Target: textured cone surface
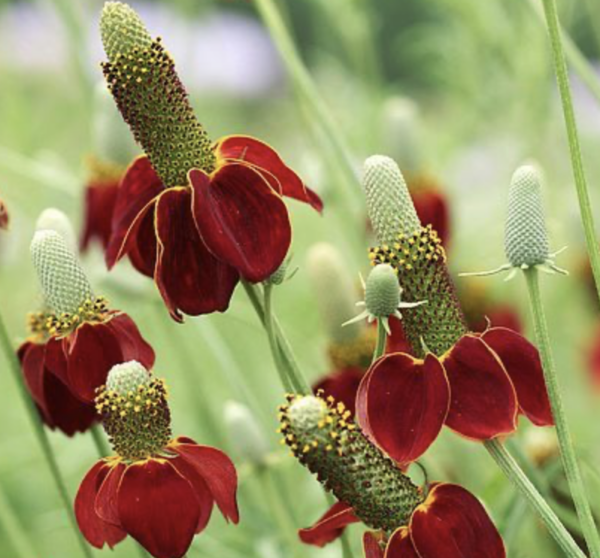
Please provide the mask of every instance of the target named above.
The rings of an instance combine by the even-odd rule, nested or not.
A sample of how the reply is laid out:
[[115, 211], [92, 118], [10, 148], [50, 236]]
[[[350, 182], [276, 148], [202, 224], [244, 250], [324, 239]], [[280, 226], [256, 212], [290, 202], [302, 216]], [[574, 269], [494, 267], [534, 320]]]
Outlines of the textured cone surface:
[[446, 264], [446, 255], [438, 235], [428, 226], [409, 236], [400, 233], [391, 245], [371, 249], [370, 258], [374, 264], [387, 263], [398, 271], [398, 278], [403, 289], [403, 299], [408, 302], [427, 301], [427, 303], [403, 312], [403, 329], [415, 355], [422, 358], [425, 354], [421, 340], [425, 343], [428, 349], [438, 356], [443, 354], [454, 345], [467, 330], [463, 313], [456, 295], [455, 288]]
[[341, 403], [335, 404], [332, 398], [324, 399], [312, 396], [288, 396], [288, 404], [280, 408], [281, 431], [284, 439], [300, 462], [316, 475], [319, 481], [341, 501], [351, 506], [355, 514], [367, 525], [375, 529], [382, 529], [390, 533], [400, 526], [407, 525], [413, 510], [424, 500], [421, 491], [410, 479], [399, 470], [395, 463], [369, 442], [359, 430]]
[[74, 252], [69, 249], [64, 238], [57, 231], [43, 230], [36, 233], [31, 244], [31, 252], [33, 263], [39, 278], [48, 307], [57, 314], [76, 314], [84, 303], [92, 298], [92, 291], [87, 278]]
[[394, 242], [399, 232], [410, 235], [420, 228], [420, 223], [405, 181], [396, 163], [389, 157], [377, 155], [369, 158], [365, 161], [364, 167], [363, 184], [366, 197], [368, 213], [379, 242], [383, 245], [388, 245]]
[[97, 411], [102, 417], [105, 430], [116, 453], [126, 460], [135, 461], [158, 455], [171, 439], [171, 423], [170, 412], [167, 401], [167, 389], [163, 380], [154, 378], [144, 367], [135, 361], [131, 361], [112, 368], [108, 376], [106, 385], [99, 388], [95, 401]]
[[542, 264], [549, 258], [549, 245], [543, 207], [541, 187], [541, 175], [534, 166], [521, 166], [513, 175], [509, 192], [507, 216], [505, 234], [505, 250], [507, 258], [512, 266], [519, 267], [524, 265], [531, 266]]
[[390, 316], [396, 312], [400, 303], [400, 297], [401, 291], [396, 273], [390, 265], [383, 264], [377, 266], [371, 270], [366, 283], [365, 297], [366, 309], [372, 315], [378, 318], [386, 317]]
[[60, 234], [64, 239], [68, 248], [77, 254], [77, 245], [76, 234], [70, 221], [66, 214], [59, 210], [54, 208], [46, 208], [40, 215], [36, 223], [36, 230], [52, 230]]
[[194, 115], [187, 93], [176, 72], [174, 62], [158, 40], [152, 40], [139, 18], [129, 7], [119, 3], [109, 3], [104, 8], [101, 23], [101, 28], [104, 47], [109, 59], [108, 63], [103, 64], [103, 71], [110, 90], [124, 119], [130, 127], [136, 139], [148, 156], [156, 172], [167, 187], [187, 185], [187, 173], [194, 167], [211, 173], [215, 167], [215, 157], [207, 134]]

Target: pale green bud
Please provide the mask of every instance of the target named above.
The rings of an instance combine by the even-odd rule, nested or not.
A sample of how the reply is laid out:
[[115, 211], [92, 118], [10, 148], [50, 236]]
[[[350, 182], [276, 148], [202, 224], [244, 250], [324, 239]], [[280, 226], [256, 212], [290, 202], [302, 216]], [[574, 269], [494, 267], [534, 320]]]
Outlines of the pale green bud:
[[75, 253], [77, 252], [77, 244], [76, 235], [70, 220], [65, 213], [55, 208], [46, 208], [40, 215], [36, 223], [36, 231], [47, 230], [52, 230], [61, 235], [64, 239], [68, 248]]
[[114, 365], [108, 373], [106, 384], [107, 389], [115, 392], [119, 395], [124, 397], [131, 392], [137, 391], [140, 386], [145, 386], [149, 385], [152, 379], [151, 374], [143, 365], [136, 361], [132, 360], [121, 364]]
[[402, 291], [395, 271], [389, 264], [381, 264], [374, 267], [367, 278], [365, 292], [365, 300], [366, 310], [373, 316], [378, 319], [391, 316], [395, 314], [400, 304]]
[[258, 465], [263, 465], [269, 452], [269, 444], [264, 434], [263, 430], [257, 422], [255, 417], [248, 407], [240, 403], [233, 401], [226, 401], [224, 409], [225, 421], [231, 442], [240, 457], [251, 464]]

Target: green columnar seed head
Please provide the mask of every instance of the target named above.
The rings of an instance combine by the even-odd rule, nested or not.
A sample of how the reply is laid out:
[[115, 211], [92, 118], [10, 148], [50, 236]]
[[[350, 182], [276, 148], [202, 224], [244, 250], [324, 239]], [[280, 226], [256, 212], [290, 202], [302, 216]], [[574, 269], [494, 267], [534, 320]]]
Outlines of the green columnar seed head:
[[373, 316], [377, 318], [389, 317], [397, 312], [401, 299], [401, 288], [399, 284], [397, 274], [393, 268], [387, 264], [383, 264], [377, 266], [372, 269], [366, 281], [365, 296], [366, 310]]
[[59, 210], [54, 208], [46, 208], [40, 215], [36, 223], [36, 230], [53, 230], [62, 236], [67, 246], [73, 253], [77, 253], [77, 242], [75, 233], [72, 225], [66, 214]]
[[514, 267], [542, 265], [550, 258], [549, 245], [542, 201], [542, 180], [539, 170], [531, 165], [526, 165], [519, 168], [513, 175], [509, 191], [507, 215], [505, 233], [505, 252], [510, 264]]
[[307, 261], [307, 266], [321, 317], [330, 340], [335, 343], [350, 343], [360, 338], [365, 329], [364, 323], [356, 323], [342, 328], [343, 323], [354, 317], [355, 312], [355, 303], [357, 299], [357, 289], [348, 272], [348, 267], [339, 251], [333, 245], [326, 243], [318, 243], [309, 250]]
[[187, 185], [187, 173], [194, 168], [198, 168], [210, 173], [214, 170], [216, 162], [211, 143], [204, 129], [195, 116], [189, 101], [187, 93], [176, 72], [174, 63], [159, 39], [152, 40], [143, 23], [134, 11], [126, 5], [118, 2], [109, 2], [104, 7], [100, 23], [102, 39], [109, 61], [102, 66], [108, 86], [125, 121], [130, 127], [137, 142], [141, 145], [158, 175], [166, 187]]
[[224, 408], [225, 420], [232, 445], [240, 457], [249, 463], [260, 466], [265, 464], [265, 461], [269, 453], [269, 444], [261, 427], [258, 423], [255, 416], [248, 407], [240, 403], [233, 401], [227, 401]]
[[383, 245], [391, 245], [399, 233], [410, 235], [420, 228], [420, 223], [405, 181], [397, 165], [390, 157], [376, 155], [368, 158], [365, 162], [364, 167], [363, 184], [365, 191], [368, 213], [379, 242]]
[[170, 412], [167, 401], [167, 389], [164, 381], [153, 377], [142, 365], [135, 361], [131, 361], [113, 367], [108, 375], [106, 385], [98, 388], [95, 402], [98, 413], [102, 416], [103, 424], [112, 445], [117, 454], [125, 460], [135, 461], [159, 455], [171, 439]]
[[35, 234], [30, 247], [32, 259], [49, 309], [57, 314], [77, 314], [82, 306], [93, 298], [90, 284], [74, 252], [70, 250], [63, 236], [52, 230], [40, 230]]
[[287, 404], [280, 407], [281, 431], [285, 441], [299, 461], [315, 474], [320, 482], [340, 500], [352, 506], [355, 514], [368, 526], [375, 529], [382, 529], [389, 534], [399, 527], [407, 525], [413, 511], [423, 500], [423, 493], [409, 478], [400, 471], [396, 464], [366, 439], [354, 423], [344, 406], [330, 398], [326, 401], [320, 397], [290, 395]]

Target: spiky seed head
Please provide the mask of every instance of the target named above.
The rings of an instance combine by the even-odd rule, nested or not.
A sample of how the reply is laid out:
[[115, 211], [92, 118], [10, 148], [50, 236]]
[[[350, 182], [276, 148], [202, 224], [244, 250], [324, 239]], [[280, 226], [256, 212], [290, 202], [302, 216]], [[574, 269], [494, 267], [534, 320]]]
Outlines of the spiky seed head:
[[542, 199], [542, 178], [539, 169], [532, 165], [524, 165], [517, 169], [512, 178], [508, 198], [508, 208], [505, 232], [505, 252], [510, 264], [514, 267], [531, 266], [543, 264], [550, 258], [549, 246]]
[[124, 56], [132, 53], [134, 49], [150, 48], [152, 42], [152, 38], [137, 13], [128, 5], [117, 1], [105, 2], [101, 16], [100, 27], [102, 42], [106, 53], [110, 62], [115, 62], [120, 55]]
[[326, 402], [321, 398], [310, 395], [306, 396], [297, 396], [290, 405], [288, 412], [290, 423], [295, 429], [302, 431], [308, 431], [316, 428], [328, 413], [328, 408]]
[[75, 254], [68, 246], [62, 235], [52, 230], [42, 230], [36, 232], [32, 241], [30, 249], [32, 258], [48, 307], [57, 314], [77, 314], [79, 309], [87, 301], [93, 298], [91, 286]]
[[132, 360], [121, 364], [114, 365], [108, 373], [106, 384], [107, 389], [115, 392], [121, 396], [126, 396], [129, 392], [137, 390], [139, 386], [146, 386], [151, 382], [152, 378], [150, 373], [143, 365], [136, 361]]
[[249, 463], [256, 465], [263, 465], [269, 452], [269, 444], [262, 429], [258, 423], [253, 413], [247, 406], [235, 401], [227, 401], [224, 408], [225, 420], [232, 445], [236, 450], [240, 457]]
[[399, 284], [396, 271], [389, 264], [383, 264], [373, 267], [366, 281], [365, 297], [366, 309], [371, 315], [377, 318], [381, 318], [388, 317], [396, 313], [400, 304], [402, 290]]
[[47, 230], [53, 230], [62, 236], [65, 241], [67, 246], [73, 253], [77, 253], [77, 244], [76, 235], [70, 220], [65, 213], [55, 208], [46, 208], [39, 216], [36, 223], [36, 231]]
[[406, 184], [398, 165], [391, 158], [381, 155], [370, 156], [365, 162], [364, 167], [363, 184], [366, 197], [368, 214], [380, 244], [384, 245], [393, 244], [399, 233], [411, 235], [421, 227], [420, 222]]

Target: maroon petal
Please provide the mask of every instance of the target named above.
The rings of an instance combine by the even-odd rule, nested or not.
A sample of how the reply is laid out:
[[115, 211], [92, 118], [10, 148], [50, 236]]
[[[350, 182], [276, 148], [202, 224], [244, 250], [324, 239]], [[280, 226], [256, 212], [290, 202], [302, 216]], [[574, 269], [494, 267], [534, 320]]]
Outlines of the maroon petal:
[[133, 267], [139, 272], [146, 277], [153, 278], [156, 266], [158, 246], [155, 227], [155, 213], [157, 200], [156, 198], [141, 210], [131, 227], [123, 243], [123, 252], [128, 254], [129, 259]]
[[361, 383], [357, 397], [357, 417], [363, 431], [370, 439], [401, 465], [409, 463], [421, 456], [437, 437], [444, 423], [448, 410], [450, 398], [448, 383], [444, 368], [434, 355], [428, 355], [423, 362], [403, 353], [394, 353], [379, 359], [371, 368]]
[[244, 278], [255, 283], [265, 280], [279, 268], [287, 255], [291, 241], [291, 228], [287, 209], [281, 197], [273, 190], [259, 173], [248, 166], [230, 163], [223, 166], [209, 178], [204, 172], [193, 169], [188, 175], [193, 188], [194, 216], [200, 233], [207, 246], [216, 257], [237, 269]]
[[49, 339], [46, 343], [45, 360], [45, 364], [46, 368], [66, 385], [69, 385], [67, 355], [69, 344], [69, 337], [58, 338], [54, 337]]
[[481, 337], [485, 342], [498, 356], [502, 362], [515, 387], [520, 411], [524, 414], [535, 424], [539, 426], [550, 426], [554, 424], [542, 366], [537, 348], [521, 335], [507, 328], [495, 327], [486, 331]]
[[386, 547], [385, 558], [422, 558], [417, 554], [410, 535], [409, 529], [406, 527], [401, 527], [394, 532], [390, 538]]
[[250, 165], [263, 174], [273, 188], [283, 196], [290, 197], [309, 204], [318, 211], [322, 212], [323, 204], [319, 196], [305, 185], [295, 172], [285, 165], [275, 150], [266, 144], [254, 138], [247, 136], [228, 136], [220, 140], [216, 146], [217, 158], [225, 160], [243, 162]]
[[391, 333], [387, 338], [386, 347], [386, 353], [401, 353], [412, 354], [412, 348], [409, 342], [406, 338], [402, 325], [402, 321], [392, 316], [389, 322]]
[[115, 264], [126, 252], [125, 246], [130, 230], [139, 214], [147, 207], [149, 203], [163, 191], [164, 187], [151, 165], [148, 157], [140, 156], [128, 168], [119, 186], [112, 221], [112, 233], [106, 252], [106, 260], [108, 267], [112, 268]]
[[119, 487], [127, 466], [124, 463], [120, 462], [112, 466], [99, 488], [95, 501], [95, 510], [97, 515], [104, 521], [117, 526], [121, 526], [118, 511], [118, 493]]
[[47, 414], [47, 409], [44, 391], [45, 359], [45, 344], [40, 344], [27, 341], [21, 345], [17, 353], [20, 361], [25, 383], [32, 398], [41, 410], [43, 414]]
[[372, 532], [366, 531], [363, 536], [363, 549], [365, 558], [384, 558], [384, 554], [379, 541], [376, 535]]
[[430, 188], [415, 189], [411, 194], [416, 211], [423, 226], [432, 225], [432, 228], [437, 232], [443, 243], [447, 247], [449, 241], [450, 219], [448, 204], [446, 197], [439, 191], [430, 187]]
[[506, 554], [501, 537], [480, 502], [472, 495], [460, 486], [449, 484], [438, 484], [431, 491], [426, 501], [415, 510], [411, 519], [410, 529], [413, 543], [420, 558], [505, 558]]
[[178, 437], [169, 447], [194, 467], [204, 480], [209, 488], [216, 503], [225, 519], [237, 524], [239, 520], [239, 515], [236, 498], [237, 488], [237, 473], [233, 464], [227, 455], [219, 450], [208, 446], [199, 445], [189, 438]]
[[74, 506], [76, 519], [82, 533], [88, 542], [93, 546], [100, 549], [106, 544], [111, 548], [125, 538], [126, 534], [123, 530], [102, 520], [97, 514], [95, 510], [95, 503], [97, 494], [103, 481], [111, 469], [110, 464], [104, 461], [100, 461], [94, 465], [84, 478], [77, 493]]
[[192, 487], [189, 482], [180, 475], [168, 460], [151, 459], [135, 463], [127, 467], [120, 484], [118, 495], [118, 513], [122, 527], [150, 553], [156, 558], [181, 558], [188, 550], [194, 536], [200, 513], [199, 507]]
[[320, 379], [313, 387], [313, 390], [316, 394], [321, 389], [325, 397], [331, 396], [338, 402], [342, 402], [353, 415], [355, 411], [355, 402], [357, 391], [364, 373], [363, 369], [356, 367], [351, 367], [339, 370]]
[[238, 280], [238, 274], [233, 268], [215, 258], [208, 250], [200, 237], [192, 215], [191, 204], [191, 191], [187, 188], [170, 188], [160, 196], [156, 211], [156, 229], [159, 242], [155, 280], [172, 317], [178, 321], [182, 321], [181, 312], [190, 315], [197, 315], [226, 310]]
[[112, 219], [117, 197], [119, 184], [119, 180], [101, 180], [92, 182], [88, 184], [85, 191], [84, 210], [84, 227], [81, 238], [80, 245], [81, 250], [84, 251], [88, 249], [91, 241], [96, 238], [105, 250], [110, 239]]
[[478, 337], [469, 334], [462, 337], [454, 347], [444, 356], [442, 361], [446, 370], [451, 389], [451, 403], [446, 423], [450, 428], [467, 437], [478, 440], [484, 440], [513, 432], [516, 428], [516, 421], [518, 409], [515, 389], [505, 369], [499, 359], [486, 343]]
[[153, 367], [155, 360], [155, 353], [151, 346], [145, 341], [135, 323], [126, 313], [119, 313], [114, 315], [105, 325], [112, 330], [120, 345], [122, 362], [126, 362], [131, 360], [135, 360], [142, 364], [145, 368], [150, 369]]
[[336, 502], [312, 527], [299, 530], [299, 536], [302, 542], [315, 546], [322, 547], [338, 538], [343, 532], [347, 526], [360, 521], [354, 514], [351, 507], [341, 502]]

